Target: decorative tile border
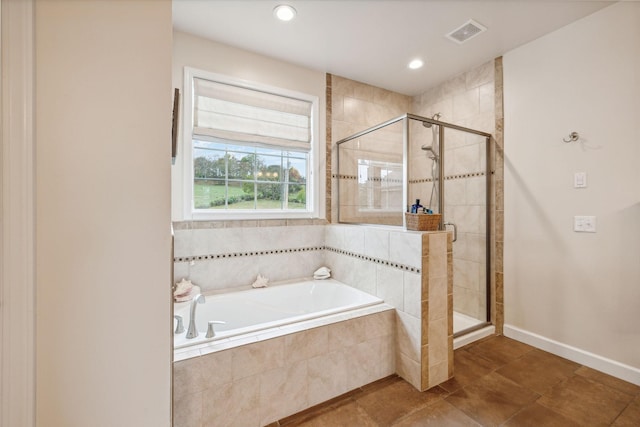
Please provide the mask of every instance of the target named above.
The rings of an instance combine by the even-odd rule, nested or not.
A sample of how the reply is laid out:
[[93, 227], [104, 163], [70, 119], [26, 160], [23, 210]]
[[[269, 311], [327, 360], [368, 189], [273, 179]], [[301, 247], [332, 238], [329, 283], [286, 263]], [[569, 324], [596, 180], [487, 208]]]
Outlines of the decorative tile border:
[[480, 171], [482, 172], [477, 172], [462, 174], [445, 176], [445, 180], [461, 179], [484, 176], [486, 175], [486, 171]]
[[363, 260], [409, 272], [420, 274], [422, 269], [414, 267], [357, 253], [327, 246], [316, 246], [312, 247], [308, 247], [281, 249], [229, 253], [175, 257], [174, 260], [175, 263], [211, 260], [235, 258], [293, 253], [304, 252], [321, 251], [325, 250]]
[[348, 180], [357, 180], [358, 177], [354, 175], [336, 174], [332, 174], [332, 178], [336, 178]]
[[[485, 176], [487, 172], [481, 171], [479, 172], [473, 172], [464, 174], [460, 174], [452, 175], [445, 176], [445, 180], [465, 179], [475, 177]], [[359, 178], [354, 175], [341, 175], [333, 174], [331, 178], [337, 178], [347, 180], [356, 180]], [[421, 179], [415, 179], [409, 180], [409, 184], [432, 182], [435, 180], [431, 178], [423, 178]], [[366, 181], [383, 182], [401, 183], [403, 180], [388, 180], [380, 178], [372, 178]]]
[[[374, 178], [367, 178], [367, 182], [375, 182], [396, 183], [400, 184], [403, 182], [402, 179], [391, 179], [376, 177], [372, 177]], [[344, 180], [358, 180], [358, 177], [354, 175], [333, 174], [331, 178], [338, 178]]]
[[343, 255], [345, 255], [366, 261], [399, 269], [405, 271], [420, 274], [422, 269], [414, 267], [390, 261], [372, 257], [365, 255], [353, 252], [335, 248], [325, 246], [325, 250], [326, 250]]
[[[486, 172], [482, 171], [481, 172], [477, 172], [462, 174], [451, 175], [445, 176], [445, 180], [465, 179], [468, 178], [484, 176], [486, 175]], [[431, 178], [422, 178], [424, 179], [409, 180], [410, 185], [411, 184], [431, 182], [435, 180]]]
[[318, 251], [327, 249], [323, 246], [319, 246], [315, 247], [305, 247], [297, 248], [279, 249], [256, 251], [240, 252], [217, 254], [188, 256], [182, 257], [175, 257], [173, 262], [185, 262], [209, 260], [232, 258], [267, 255], [290, 253], [303, 252]]

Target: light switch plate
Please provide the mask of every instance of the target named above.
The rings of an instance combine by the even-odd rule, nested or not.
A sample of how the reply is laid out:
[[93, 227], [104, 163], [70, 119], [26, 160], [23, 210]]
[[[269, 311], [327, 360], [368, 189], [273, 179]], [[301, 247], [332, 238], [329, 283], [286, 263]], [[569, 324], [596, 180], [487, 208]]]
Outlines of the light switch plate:
[[586, 188], [587, 186], [587, 176], [586, 172], [575, 172], [574, 177], [574, 188]]
[[587, 232], [596, 233], [596, 216], [574, 216], [574, 232]]

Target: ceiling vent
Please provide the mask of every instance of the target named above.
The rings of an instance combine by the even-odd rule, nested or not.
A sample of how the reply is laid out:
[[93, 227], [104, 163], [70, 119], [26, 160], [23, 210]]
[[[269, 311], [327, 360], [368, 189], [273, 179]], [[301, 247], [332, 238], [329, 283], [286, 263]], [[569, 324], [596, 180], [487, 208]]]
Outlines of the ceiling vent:
[[474, 20], [470, 20], [458, 28], [446, 35], [446, 37], [455, 42], [461, 44], [478, 35], [487, 30], [488, 29]]

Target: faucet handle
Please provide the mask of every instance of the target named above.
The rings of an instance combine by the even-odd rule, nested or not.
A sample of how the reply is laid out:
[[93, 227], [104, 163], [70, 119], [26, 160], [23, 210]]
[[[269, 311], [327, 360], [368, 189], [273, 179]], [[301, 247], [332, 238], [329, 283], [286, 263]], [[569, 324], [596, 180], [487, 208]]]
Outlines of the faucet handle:
[[177, 323], [176, 328], [174, 333], [177, 334], [179, 334], [185, 331], [183, 320], [182, 316], [178, 315], [174, 315], [174, 317], [177, 321]]
[[206, 338], [211, 338], [215, 337], [215, 336], [214, 324], [226, 324], [226, 322], [224, 321], [208, 321], [208, 327], [206, 335]]

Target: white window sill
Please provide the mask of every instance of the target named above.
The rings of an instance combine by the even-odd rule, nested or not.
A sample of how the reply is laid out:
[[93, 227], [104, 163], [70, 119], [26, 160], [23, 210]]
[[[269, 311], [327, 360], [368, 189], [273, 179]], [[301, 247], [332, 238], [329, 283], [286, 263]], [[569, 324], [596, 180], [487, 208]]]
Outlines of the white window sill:
[[270, 219], [321, 219], [317, 213], [305, 211], [306, 212], [284, 211], [273, 212], [265, 211], [249, 211], [237, 210], [235, 211], [218, 212], [214, 211], [202, 211], [192, 212], [191, 220], [196, 221], [219, 220], [257, 220], [255, 221]]

